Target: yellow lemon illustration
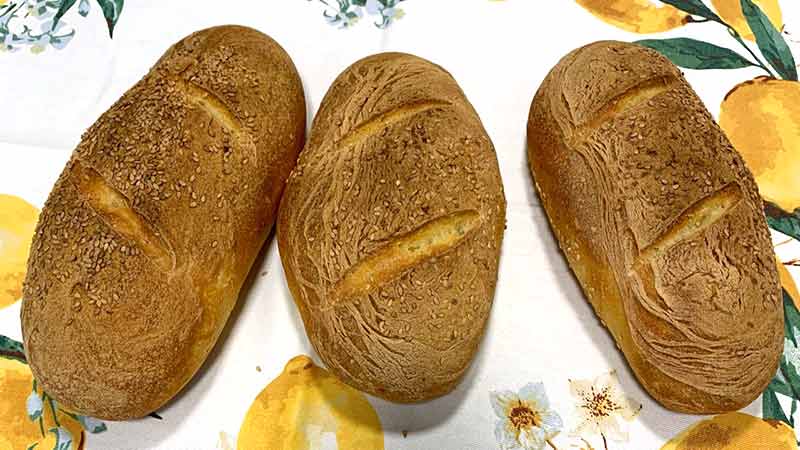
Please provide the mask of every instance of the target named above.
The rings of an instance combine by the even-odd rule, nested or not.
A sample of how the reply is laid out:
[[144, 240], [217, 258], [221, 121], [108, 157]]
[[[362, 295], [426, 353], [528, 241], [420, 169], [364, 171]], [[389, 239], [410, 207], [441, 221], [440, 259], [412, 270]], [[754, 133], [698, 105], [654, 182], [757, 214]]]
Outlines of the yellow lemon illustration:
[[10, 305], [21, 298], [22, 284], [24, 279], [29, 249], [39, 213], [38, 209], [19, 197], [10, 195], [0, 194], [0, 309]]
[[[711, 0], [712, 5], [723, 20], [730, 25], [744, 38], [750, 40], [754, 40], [754, 36], [743, 14], [740, 0]], [[778, 30], [781, 30], [783, 26], [782, 12], [778, 0], [753, 0], [753, 3], [759, 6]]]
[[341, 382], [327, 371], [316, 366], [308, 356], [297, 356], [288, 362], [282, 374], [270, 383], [256, 398], [247, 413], [240, 430], [237, 443], [239, 450], [310, 450], [319, 448], [325, 434], [334, 433], [338, 450], [384, 449], [384, 440], [381, 424], [377, 414], [363, 394]]
[[766, 77], [761, 77], [738, 85], [726, 95], [720, 110], [719, 123], [734, 146], [744, 158], [756, 179], [762, 197], [790, 213], [800, 205], [800, 134], [800, 82], [779, 80]]
[[664, 445], [660, 450], [798, 450], [793, 429], [780, 421], [766, 420], [743, 413], [735, 412], [721, 415], [695, 423]]
[[[0, 358], [0, 408], [0, 450], [14, 450], [25, 449], [37, 442], [37, 449], [51, 449], [55, 447], [56, 435], [47, 431], [56, 427], [52, 411], [47, 403], [43, 411], [43, 426], [41, 430], [38, 421], [31, 421], [27, 415], [26, 402], [31, 392], [33, 377], [29, 367], [23, 363], [11, 359]], [[71, 433], [73, 448], [79, 450], [83, 448], [83, 431], [80, 423], [59, 410], [57, 415], [59, 424]]]
[[586, 9], [594, 15], [604, 21], [619, 28], [636, 33], [653, 33], [667, 31], [681, 26], [687, 23], [688, 16], [674, 7], [649, 0], [576, 0], [578, 4]]

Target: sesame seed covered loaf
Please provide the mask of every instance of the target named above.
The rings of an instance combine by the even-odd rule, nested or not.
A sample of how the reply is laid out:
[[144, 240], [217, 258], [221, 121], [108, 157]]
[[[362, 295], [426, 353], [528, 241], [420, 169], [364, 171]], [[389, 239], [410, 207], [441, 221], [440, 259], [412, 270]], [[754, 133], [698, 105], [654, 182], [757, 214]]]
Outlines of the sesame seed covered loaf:
[[302, 85], [291, 59], [275, 41], [253, 29], [225, 25], [194, 33], [171, 47], [146, 76], [132, 88], [87, 131], [55, 185], [41, 213], [31, 249], [22, 305], [22, 326], [26, 353], [33, 373], [44, 390], [66, 408], [99, 418], [117, 420], [144, 416], [165, 404], [194, 376], [220, 335], [248, 272], [274, 221], [280, 195], [304, 141], [305, 107]]
[[314, 120], [309, 140], [288, 183], [280, 209], [277, 231], [280, 253], [289, 286], [303, 320], [309, 339], [330, 370], [347, 383], [363, 391], [396, 402], [422, 401], [450, 392], [459, 381], [476, 353], [492, 305], [505, 219], [505, 199], [494, 148], [477, 115], [450, 73], [427, 61], [408, 54], [388, 53], [366, 57], [345, 70], [330, 87]]
[[559, 244], [597, 314], [610, 331], [643, 387], [662, 405], [680, 412], [711, 413], [736, 410], [754, 401], [774, 376], [783, 346], [783, 316], [780, 285], [762, 205], [752, 174], [675, 65], [654, 51], [624, 42], [598, 42], [575, 50], [563, 58], [544, 81], [532, 102], [528, 123], [528, 157], [535, 184]]

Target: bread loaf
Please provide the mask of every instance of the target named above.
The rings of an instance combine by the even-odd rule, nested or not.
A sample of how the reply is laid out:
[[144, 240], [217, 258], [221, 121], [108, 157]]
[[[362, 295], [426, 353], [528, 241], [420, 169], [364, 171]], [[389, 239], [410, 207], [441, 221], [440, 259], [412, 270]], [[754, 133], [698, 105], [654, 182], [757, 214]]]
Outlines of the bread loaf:
[[221, 333], [247, 274], [274, 221], [281, 192], [304, 141], [305, 105], [301, 82], [289, 56], [270, 38], [247, 27], [223, 26], [194, 33], [169, 49], [156, 65], [86, 132], [52, 191], [42, 211], [30, 253], [22, 307], [22, 325], [26, 353], [36, 379], [47, 393], [68, 409], [104, 419], [118, 420], [143, 416], [164, 405], [193, 377]]
[[477, 115], [452, 77], [443, 68], [408, 54], [386, 53], [365, 58], [345, 70], [330, 87], [314, 120], [309, 140], [288, 182], [278, 218], [277, 231], [280, 253], [289, 286], [303, 319], [309, 339], [324, 362], [343, 381], [363, 391], [396, 402], [423, 401], [451, 391], [470, 364], [482, 336], [492, 302], [505, 219], [505, 201], [494, 148]]
[[658, 53], [629, 43], [597, 42], [569, 53], [549, 74], [533, 99], [528, 122], [528, 155], [533, 178], [559, 244], [591, 304], [620, 347], [639, 381], [657, 401], [672, 410], [695, 413], [713, 413], [739, 409], [757, 398], [775, 374], [783, 342], [783, 322], [779, 280], [761, 202], [752, 174], [676, 67]]

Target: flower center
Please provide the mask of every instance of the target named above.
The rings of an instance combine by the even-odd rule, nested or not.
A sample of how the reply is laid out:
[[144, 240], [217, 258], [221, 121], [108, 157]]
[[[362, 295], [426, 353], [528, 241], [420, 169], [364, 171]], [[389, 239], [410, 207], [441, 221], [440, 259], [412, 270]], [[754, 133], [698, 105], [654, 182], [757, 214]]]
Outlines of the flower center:
[[605, 387], [601, 391], [596, 392], [593, 387], [590, 395], [584, 397], [584, 407], [588, 410], [590, 415], [595, 418], [606, 417], [610, 416], [616, 410], [620, 409], [620, 406], [610, 398], [609, 392], [609, 388]]
[[520, 402], [519, 405], [512, 408], [509, 414], [509, 419], [515, 428], [519, 430], [529, 429], [540, 424], [540, 419], [538, 413], [532, 409], [527, 405]]

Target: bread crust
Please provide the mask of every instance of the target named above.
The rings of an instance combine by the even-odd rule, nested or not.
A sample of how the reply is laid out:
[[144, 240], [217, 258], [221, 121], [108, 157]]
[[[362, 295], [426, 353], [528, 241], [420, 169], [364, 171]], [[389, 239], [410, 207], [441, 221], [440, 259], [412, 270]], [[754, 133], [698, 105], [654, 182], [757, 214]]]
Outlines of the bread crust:
[[466, 371], [481, 340], [492, 302], [505, 220], [505, 200], [494, 148], [478, 117], [451, 75], [431, 62], [408, 54], [386, 53], [363, 58], [344, 71], [330, 87], [315, 118], [309, 140], [290, 179], [280, 208], [277, 231], [280, 253], [289, 286], [302, 317], [308, 337], [325, 364], [343, 381], [361, 390], [394, 402], [417, 402], [437, 397], [452, 390]]
[[100, 418], [114, 420], [141, 417], [163, 406], [194, 376], [220, 335], [248, 272], [275, 219], [279, 197], [304, 141], [305, 107], [302, 85], [291, 59], [275, 41], [254, 29], [236, 26], [222, 26], [196, 32], [172, 46], [143, 79], [131, 88], [87, 131], [55, 185], [41, 213], [31, 249], [21, 314], [25, 349], [33, 374], [45, 391], [67, 409]]
[[783, 318], [780, 286], [761, 202], [752, 174], [677, 68], [658, 53], [633, 44], [599, 41], [569, 53], [547, 76], [532, 102], [528, 123], [528, 158], [536, 187], [562, 251], [601, 320], [612, 334], [642, 385], [662, 405], [679, 412], [712, 413], [735, 410], [752, 402], [767, 385], [776, 371], [783, 344]]

